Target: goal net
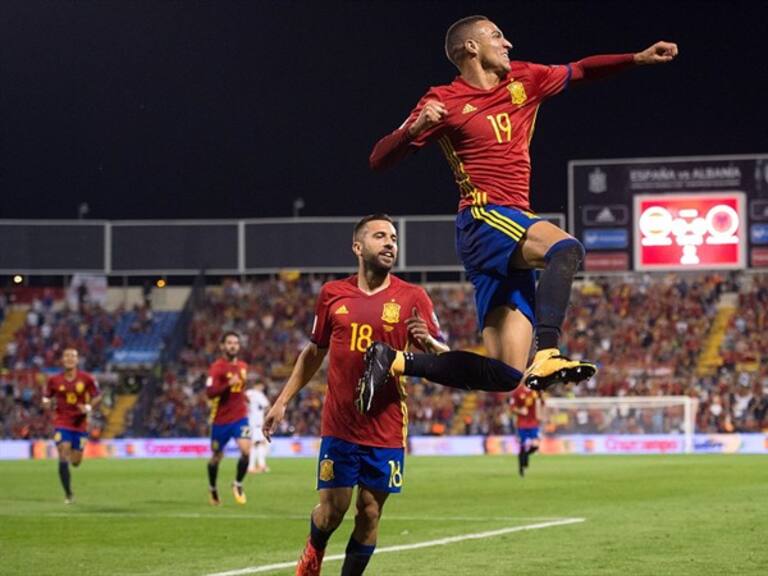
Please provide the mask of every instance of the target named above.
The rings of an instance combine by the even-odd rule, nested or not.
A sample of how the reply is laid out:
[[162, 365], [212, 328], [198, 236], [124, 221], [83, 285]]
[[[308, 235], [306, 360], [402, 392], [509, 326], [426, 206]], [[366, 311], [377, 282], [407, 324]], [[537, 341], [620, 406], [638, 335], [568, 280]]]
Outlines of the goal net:
[[547, 433], [556, 435], [573, 434], [683, 434], [685, 451], [689, 453], [693, 451], [697, 400], [686, 396], [660, 396], [658, 397], [593, 397], [571, 398], [547, 398], [544, 403], [542, 414], [542, 430]]

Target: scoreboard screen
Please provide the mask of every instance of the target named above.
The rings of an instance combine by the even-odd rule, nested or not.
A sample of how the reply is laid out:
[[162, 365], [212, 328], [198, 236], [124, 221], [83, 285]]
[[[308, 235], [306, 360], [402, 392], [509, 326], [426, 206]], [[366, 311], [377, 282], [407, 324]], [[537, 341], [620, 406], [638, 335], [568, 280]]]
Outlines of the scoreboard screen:
[[642, 270], [646, 271], [768, 268], [768, 154], [749, 155], [583, 160], [570, 161], [568, 166], [569, 190], [569, 231], [585, 245], [584, 271], [598, 273]]
[[746, 267], [746, 257], [745, 194], [738, 192], [717, 194], [668, 194], [638, 195], [634, 197], [634, 240], [635, 270], [737, 269]]

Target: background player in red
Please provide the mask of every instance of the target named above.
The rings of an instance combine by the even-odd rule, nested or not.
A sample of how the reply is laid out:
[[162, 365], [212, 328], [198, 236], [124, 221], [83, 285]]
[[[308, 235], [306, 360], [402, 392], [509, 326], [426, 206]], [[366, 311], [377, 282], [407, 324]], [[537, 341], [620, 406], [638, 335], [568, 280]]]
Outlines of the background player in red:
[[[342, 576], [362, 574], [375, 548], [382, 509], [389, 494], [400, 492], [404, 479], [404, 449], [407, 431], [406, 393], [400, 379], [390, 378], [380, 390], [369, 414], [363, 416], [355, 407], [356, 388], [364, 367], [364, 353], [376, 339], [402, 350], [408, 345], [410, 325], [420, 327], [416, 338], [423, 338], [425, 328], [431, 339], [438, 343], [439, 331], [433, 315], [432, 303], [422, 288], [405, 282], [389, 273], [397, 260], [397, 234], [390, 218], [381, 214], [363, 218], [354, 229], [352, 249], [358, 260], [358, 273], [351, 277], [326, 283], [318, 296], [315, 319], [310, 342], [300, 354], [290, 377], [265, 419], [263, 432], [268, 440], [285, 414], [286, 406], [311, 379], [328, 354], [328, 385], [323, 408], [317, 482], [320, 502], [311, 513], [310, 535], [295, 574], [306, 576], [319, 574], [326, 545], [332, 533], [340, 524], [352, 501], [353, 489], [357, 486], [355, 525], [347, 546]], [[406, 322], [406, 318], [415, 310], [420, 318]]]
[[100, 401], [100, 393], [97, 382], [91, 375], [78, 369], [79, 359], [78, 351], [73, 348], [64, 348], [62, 355], [63, 372], [49, 379], [43, 396], [43, 407], [50, 407], [53, 400], [54, 413], [55, 441], [59, 457], [59, 477], [65, 493], [65, 503], [70, 504], [75, 500], [71, 488], [70, 464], [76, 468], [80, 465], [88, 435], [87, 429], [88, 415]]
[[208, 463], [210, 501], [212, 505], [219, 505], [220, 501], [217, 488], [218, 467], [223, 457], [225, 448], [230, 439], [235, 438], [240, 450], [240, 457], [237, 462], [236, 478], [232, 485], [233, 494], [237, 504], [246, 504], [246, 497], [242, 483], [247, 471], [251, 446], [251, 436], [248, 418], [248, 406], [245, 391], [247, 379], [247, 363], [238, 360], [241, 345], [239, 335], [234, 332], [227, 332], [221, 337], [220, 344], [222, 356], [211, 365], [206, 385], [206, 393], [211, 402], [211, 444], [212, 456]]
[[[557, 382], [587, 379], [597, 370], [592, 363], [572, 361], [558, 353], [560, 331], [569, 301], [572, 281], [585, 252], [581, 243], [561, 229], [531, 213], [529, 197], [530, 164], [529, 147], [539, 106], [543, 101], [565, 89], [568, 84], [608, 75], [638, 65], [670, 62], [678, 53], [676, 44], [661, 41], [636, 54], [593, 56], [567, 65], [551, 66], [509, 60], [508, 52], [513, 46], [486, 16], [471, 16], [454, 23], [446, 34], [445, 53], [461, 74], [450, 84], [431, 88], [416, 106], [402, 126], [376, 144], [369, 160], [373, 169], [387, 168], [429, 141], [437, 141], [448, 160], [460, 190], [459, 212], [457, 218], [457, 249], [475, 289], [478, 322], [488, 354], [525, 373], [525, 383], [539, 390]], [[526, 371], [535, 327], [536, 355]], [[536, 268], [544, 269], [536, 286], [534, 272]]]
[[519, 444], [519, 452], [518, 456], [520, 476], [524, 476], [525, 470], [529, 464], [529, 457], [539, 449], [539, 422], [538, 411], [542, 401], [539, 393], [521, 384], [514, 391], [511, 398], [511, 407], [516, 416], [516, 427]]

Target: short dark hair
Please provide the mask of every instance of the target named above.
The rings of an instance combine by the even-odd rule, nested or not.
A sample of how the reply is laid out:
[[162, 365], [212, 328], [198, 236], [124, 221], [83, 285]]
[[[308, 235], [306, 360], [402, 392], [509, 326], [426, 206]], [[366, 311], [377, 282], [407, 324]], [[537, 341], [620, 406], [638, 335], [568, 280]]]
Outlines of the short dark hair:
[[464, 51], [464, 44], [467, 39], [469, 30], [476, 22], [489, 20], [489, 18], [483, 15], [471, 15], [463, 18], [455, 22], [448, 28], [445, 39], [445, 52], [447, 57], [455, 66], [459, 67], [459, 63]]
[[358, 239], [358, 235], [367, 224], [372, 221], [384, 221], [388, 222], [394, 226], [394, 222], [390, 216], [384, 213], [377, 213], [375, 214], [367, 215], [360, 220], [356, 224], [353, 231], [353, 241], [356, 241]]
[[220, 339], [220, 343], [223, 344], [229, 336], [233, 336], [240, 340], [240, 336], [237, 332], [233, 331], [227, 331], [225, 332], [224, 332]]

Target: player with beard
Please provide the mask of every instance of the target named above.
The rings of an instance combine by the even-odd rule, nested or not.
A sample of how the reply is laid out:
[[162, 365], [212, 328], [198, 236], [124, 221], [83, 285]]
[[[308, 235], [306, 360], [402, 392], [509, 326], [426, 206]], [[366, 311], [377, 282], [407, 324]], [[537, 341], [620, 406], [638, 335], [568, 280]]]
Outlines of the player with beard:
[[404, 321], [407, 313], [415, 308], [426, 319], [431, 337], [437, 342], [439, 331], [432, 319], [432, 304], [423, 289], [405, 282], [389, 273], [397, 260], [397, 234], [391, 219], [382, 213], [362, 218], [354, 228], [352, 249], [358, 261], [358, 273], [352, 276], [324, 284], [317, 299], [315, 317], [310, 340], [299, 356], [289, 379], [265, 418], [263, 432], [268, 440], [285, 416], [286, 406], [312, 378], [328, 355], [327, 389], [323, 407], [321, 426], [321, 442], [317, 472], [319, 502], [310, 515], [310, 534], [296, 571], [299, 576], [319, 575], [327, 541], [342, 521], [352, 502], [354, 488], [357, 487], [354, 528], [348, 542], [342, 575], [349, 576], [363, 573], [375, 548], [382, 509], [390, 493], [400, 493], [404, 478], [404, 457], [407, 428], [406, 393], [400, 380], [390, 379], [377, 397], [378, 402], [368, 415], [362, 415], [355, 407], [358, 382], [364, 366], [364, 354], [374, 340], [381, 340], [398, 349], [406, 348], [409, 337], [408, 326]]
[[211, 402], [211, 444], [212, 456], [207, 465], [209, 481], [210, 501], [212, 505], [221, 505], [217, 487], [218, 467], [223, 457], [225, 448], [230, 439], [235, 438], [241, 453], [237, 463], [235, 480], [232, 485], [233, 495], [237, 504], [246, 504], [246, 498], [242, 482], [247, 472], [251, 447], [251, 432], [248, 419], [248, 405], [245, 391], [248, 367], [245, 362], [238, 360], [241, 346], [239, 334], [230, 331], [223, 334], [220, 341], [222, 356], [210, 366], [206, 387], [206, 394]]

